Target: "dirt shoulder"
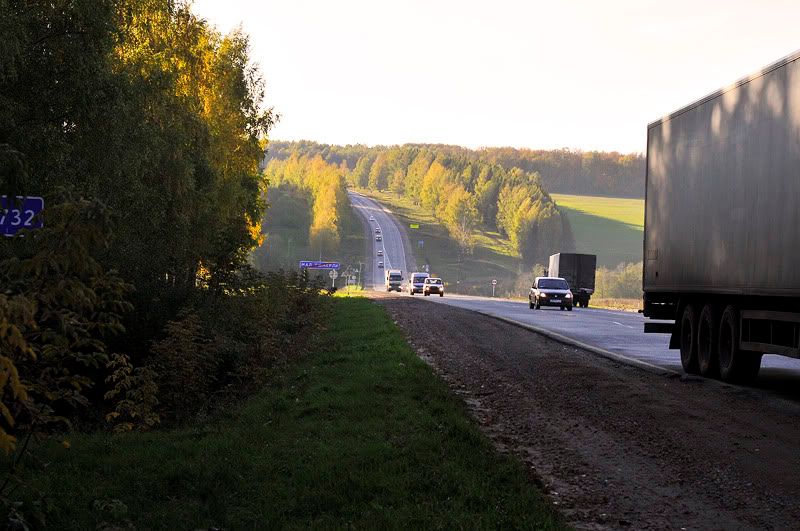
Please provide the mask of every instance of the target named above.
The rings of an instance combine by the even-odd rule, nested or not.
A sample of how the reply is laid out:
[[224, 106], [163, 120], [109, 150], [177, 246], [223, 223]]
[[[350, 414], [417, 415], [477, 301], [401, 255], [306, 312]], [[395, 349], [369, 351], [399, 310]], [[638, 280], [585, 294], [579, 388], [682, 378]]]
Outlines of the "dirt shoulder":
[[408, 297], [374, 295], [376, 302], [385, 306], [419, 355], [429, 362], [465, 403], [497, 447], [524, 460], [571, 523], [585, 529], [627, 528], [638, 529], [685, 528], [689, 529], [794, 528], [800, 520], [800, 422], [800, 404], [755, 391], [696, 379], [669, 378], [629, 367], [559, 343], [526, 330], [469, 311]]

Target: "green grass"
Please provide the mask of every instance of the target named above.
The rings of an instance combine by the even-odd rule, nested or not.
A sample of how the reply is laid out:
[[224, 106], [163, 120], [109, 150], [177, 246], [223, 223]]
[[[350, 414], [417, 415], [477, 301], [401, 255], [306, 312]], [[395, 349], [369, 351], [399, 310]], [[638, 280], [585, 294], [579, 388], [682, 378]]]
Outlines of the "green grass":
[[[358, 191], [378, 201], [391, 210], [394, 215], [403, 223], [409, 236], [418, 267], [426, 263], [431, 265], [431, 273], [442, 277], [448, 285], [449, 289], [456, 292], [486, 295], [491, 294], [491, 279], [498, 279], [498, 293], [511, 288], [521, 270], [521, 261], [512, 248], [509, 241], [496, 232], [476, 231], [474, 253], [464, 256], [459, 264], [459, 248], [457, 243], [451, 239], [445, 227], [429, 212], [414, 204], [408, 198], [389, 192], [376, 192], [365, 190]], [[410, 229], [412, 222], [420, 225], [419, 229]], [[417, 245], [420, 240], [424, 241], [422, 249]]]
[[520, 463], [496, 453], [443, 382], [414, 354], [382, 308], [360, 297], [334, 298], [323, 350], [286, 370], [280, 381], [235, 409], [223, 412], [207, 422], [167, 431], [147, 433], [73, 435], [70, 450], [52, 442], [35, 450], [38, 465], [23, 472], [29, 484], [47, 494], [47, 527], [63, 529], [94, 528], [101, 523], [159, 529], [238, 528], [564, 528], [560, 519], [530, 482]]
[[556, 194], [550, 194], [561, 209], [566, 212], [574, 233], [576, 244], [576, 251], [598, 255], [598, 265], [614, 267], [623, 262], [642, 262], [643, 227], [644, 223], [644, 200], [638, 199]]

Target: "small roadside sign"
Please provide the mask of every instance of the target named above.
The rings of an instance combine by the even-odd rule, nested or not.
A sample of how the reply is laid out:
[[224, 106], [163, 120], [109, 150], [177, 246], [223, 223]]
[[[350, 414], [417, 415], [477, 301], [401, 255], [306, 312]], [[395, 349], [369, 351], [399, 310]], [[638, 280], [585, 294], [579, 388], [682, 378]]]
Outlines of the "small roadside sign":
[[303, 260], [299, 262], [299, 267], [302, 269], [319, 269], [336, 270], [340, 268], [340, 262], [311, 261], [307, 260]]
[[492, 280], [492, 285], [497, 285], [497, 280], [495, 279]]
[[332, 279], [336, 279], [338, 276], [338, 272], [335, 270], [330, 270], [329, 275], [330, 278]]
[[0, 196], [0, 232], [6, 236], [13, 236], [22, 229], [34, 229], [43, 227], [43, 222], [40, 215], [44, 208], [44, 199], [41, 197], [35, 197], [31, 196], [27, 197], [17, 196], [16, 201], [11, 199], [7, 196]]
[[419, 229], [420, 227], [421, 226], [417, 223], [412, 223], [408, 226], [412, 229]]

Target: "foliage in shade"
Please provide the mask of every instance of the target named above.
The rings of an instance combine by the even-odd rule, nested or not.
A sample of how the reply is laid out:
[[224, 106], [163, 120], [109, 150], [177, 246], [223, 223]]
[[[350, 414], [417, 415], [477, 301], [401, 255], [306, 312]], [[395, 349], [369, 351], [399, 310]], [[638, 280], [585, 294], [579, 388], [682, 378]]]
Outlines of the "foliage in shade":
[[307, 228], [307, 232], [297, 244], [306, 244], [313, 256], [332, 256], [339, 248], [342, 238], [352, 230], [352, 218], [349, 199], [347, 195], [345, 172], [338, 166], [327, 163], [320, 157], [310, 158], [294, 156], [284, 161], [273, 160], [266, 167], [264, 175], [270, 186], [267, 198], [271, 204], [273, 197], [282, 199], [276, 205], [277, 211], [267, 213], [266, 226], [293, 224], [299, 227]]

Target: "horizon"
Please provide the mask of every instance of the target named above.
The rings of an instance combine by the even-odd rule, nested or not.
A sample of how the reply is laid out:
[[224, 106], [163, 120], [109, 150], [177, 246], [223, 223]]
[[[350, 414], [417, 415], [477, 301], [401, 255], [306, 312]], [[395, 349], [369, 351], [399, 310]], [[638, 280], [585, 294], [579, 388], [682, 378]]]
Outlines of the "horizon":
[[446, 143], [416, 142], [408, 142], [389, 144], [369, 144], [364, 142], [336, 143], [322, 142], [308, 138], [299, 138], [295, 140], [291, 140], [280, 138], [270, 138], [266, 149], [269, 150], [269, 145], [275, 142], [288, 143], [296, 143], [309, 142], [324, 145], [341, 147], [356, 146], [362, 146], [370, 149], [377, 148], [388, 148], [410, 146], [423, 146], [452, 147], [466, 149], [473, 151], [479, 151], [485, 149], [508, 149], [534, 151], [567, 151], [573, 153], [586, 153], [590, 152], [607, 153], [618, 153], [621, 155], [636, 155], [644, 157], [645, 152], [626, 152], [617, 150], [584, 149], [571, 147], [549, 148], [543, 148], [522, 146], [502, 145], [494, 145], [471, 147], [458, 144]]

